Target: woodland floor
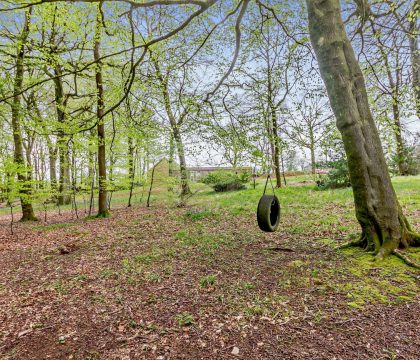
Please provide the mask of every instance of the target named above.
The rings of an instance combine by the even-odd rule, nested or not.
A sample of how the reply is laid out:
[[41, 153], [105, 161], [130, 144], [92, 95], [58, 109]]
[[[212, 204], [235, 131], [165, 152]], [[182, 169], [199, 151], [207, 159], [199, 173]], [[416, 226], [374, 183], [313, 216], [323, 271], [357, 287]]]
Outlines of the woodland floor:
[[[337, 251], [333, 248], [359, 231], [354, 218], [351, 190], [315, 191], [312, 184], [297, 184], [277, 191], [283, 207], [282, 224], [276, 233], [264, 234], [256, 227], [255, 210], [262, 184], [258, 188], [219, 195], [205, 189], [192, 198], [186, 208], [177, 208], [170, 197], [162, 193], [155, 196], [150, 209], [136, 202], [132, 208], [116, 207], [108, 219], [78, 219], [69, 211], [48, 213], [47, 222], [16, 224], [11, 236], [7, 216], [0, 217], [0, 359], [242, 359], [419, 359], [420, 349], [420, 273], [393, 257], [381, 263], [372, 262], [372, 257], [356, 249]], [[396, 191], [415, 230], [420, 231], [420, 177], [395, 180]], [[420, 260], [420, 250], [412, 249], [409, 256]]]

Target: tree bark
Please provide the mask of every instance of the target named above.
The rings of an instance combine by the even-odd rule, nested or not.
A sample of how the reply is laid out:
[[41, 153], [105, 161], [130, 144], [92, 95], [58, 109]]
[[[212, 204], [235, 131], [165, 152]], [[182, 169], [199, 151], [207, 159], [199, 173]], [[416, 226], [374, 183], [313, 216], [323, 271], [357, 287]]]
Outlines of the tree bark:
[[276, 187], [279, 188], [282, 186], [281, 178], [280, 165], [280, 151], [279, 146], [278, 127], [276, 114], [274, 109], [273, 108], [271, 112], [272, 128], [272, 138], [271, 140], [273, 144], [273, 163], [275, 171], [276, 181]]
[[392, 106], [393, 110], [394, 124], [394, 131], [396, 142], [397, 156], [398, 174], [403, 176], [408, 175], [407, 167], [405, 159], [404, 142], [402, 135], [402, 130], [401, 126], [400, 117], [399, 104], [397, 100], [393, 100], [393, 104]]
[[49, 169], [51, 188], [54, 193], [57, 189], [57, 182], [56, 169], [57, 151], [51, 147], [49, 146], [48, 145], [49, 159]]
[[169, 161], [168, 159], [169, 167], [169, 175], [170, 177], [174, 176], [174, 170], [173, 168], [174, 162], [175, 148], [174, 139], [172, 135], [170, 135], [169, 144]]
[[131, 207], [131, 202], [134, 185], [135, 168], [134, 167], [134, 150], [133, 139], [130, 135], [128, 138], [128, 168], [130, 183], [130, 189], [128, 203], [127, 207]]
[[188, 175], [186, 161], [185, 157], [183, 144], [182, 139], [177, 126], [176, 125], [173, 129], [173, 135], [177, 150], [180, 168], [181, 191], [181, 198], [191, 193], [189, 186]]
[[410, 32], [409, 37], [409, 42], [411, 59], [412, 75], [412, 83], [414, 95], [417, 116], [420, 120], [420, 60], [419, 37], [420, 33], [418, 23], [418, 13], [420, 12], [420, 0], [414, 0], [413, 7], [413, 14], [417, 14], [411, 18], [409, 29]]
[[280, 160], [279, 151], [278, 126], [277, 122], [276, 109], [274, 105], [273, 92], [272, 77], [270, 57], [270, 53], [269, 48], [266, 49], [267, 73], [267, 87], [268, 105], [270, 120], [270, 136], [269, 140], [271, 144], [272, 154], [272, 162], [274, 169], [276, 180], [276, 187], [280, 188], [281, 186]]
[[310, 147], [311, 159], [311, 171], [312, 175], [315, 175], [316, 173], [316, 162], [315, 149], [315, 145], [313, 144], [312, 143]]
[[96, 63], [96, 77], [95, 75], [97, 92], [97, 114], [98, 122], [97, 126], [98, 144], [98, 185], [99, 189], [98, 206], [98, 212], [97, 217], [105, 217], [109, 216], [109, 212], [107, 206], [106, 168], [106, 155], [105, 140], [104, 111], [104, 94], [102, 74], [102, 65], [100, 59], [101, 29], [101, 18], [98, 10], [95, 35], [94, 52], [94, 59]]
[[70, 184], [70, 163], [68, 145], [68, 140], [65, 134], [66, 114], [65, 110], [66, 104], [63, 87], [62, 76], [62, 70], [60, 65], [56, 65], [54, 71], [56, 77], [54, 78], [55, 100], [57, 120], [60, 126], [57, 139], [57, 146], [59, 157], [59, 193], [57, 200], [59, 205], [67, 205], [71, 203]]
[[21, 201], [22, 215], [21, 221], [33, 221], [37, 220], [33, 208], [30, 197], [31, 197], [31, 185], [28, 180], [29, 170], [25, 164], [23, 150], [22, 136], [20, 119], [21, 101], [21, 92], [23, 83], [24, 69], [25, 45], [29, 35], [30, 18], [32, 8], [30, 7], [29, 11], [25, 13], [25, 21], [18, 47], [16, 58], [15, 76], [14, 87], [14, 92], [12, 106], [12, 125], [14, 145], [14, 161], [17, 166], [17, 175], [20, 186], [19, 192]]
[[322, 77], [327, 89], [332, 108], [336, 116], [337, 124], [342, 136], [348, 161], [357, 217], [362, 230], [362, 235], [359, 244], [376, 253], [376, 257], [380, 259], [389, 254], [399, 247], [406, 247], [420, 244], [420, 236], [412, 232], [408, 222], [402, 211], [391, 182], [378, 132], [369, 107], [365, 83], [360, 67], [344, 28], [339, 0], [307, 0], [310, 36], [318, 61]]

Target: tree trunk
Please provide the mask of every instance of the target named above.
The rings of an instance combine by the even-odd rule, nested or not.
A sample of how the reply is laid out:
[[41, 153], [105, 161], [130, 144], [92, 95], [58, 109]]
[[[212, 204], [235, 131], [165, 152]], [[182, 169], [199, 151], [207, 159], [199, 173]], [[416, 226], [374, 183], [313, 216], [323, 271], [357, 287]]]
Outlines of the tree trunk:
[[278, 131], [277, 118], [275, 112], [275, 110], [272, 110], [271, 116], [272, 124], [272, 137], [271, 141], [273, 142], [273, 163], [275, 171], [276, 181], [276, 187], [279, 188], [282, 186], [281, 178], [280, 163], [280, 153], [279, 144]]
[[309, 24], [311, 40], [317, 57], [322, 77], [326, 86], [332, 107], [337, 120], [337, 125], [342, 135], [347, 157], [354, 197], [357, 218], [362, 229], [362, 236], [358, 244], [376, 252], [377, 258], [381, 259], [398, 248], [420, 243], [420, 236], [413, 233], [401, 209], [391, 182], [377, 129], [369, 107], [364, 78], [345, 30], [341, 15], [340, 0], [307, 0]]
[[57, 189], [57, 182], [56, 169], [57, 151], [51, 147], [48, 147], [49, 155], [49, 169], [51, 188], [54, 193]]
[[270, 58], [270, 53], [268, 47], [266, 50], [267, 72], [267, 85], [268, 105], [270, 120], [270, 135], [271, 135], [269, 139], [271, 144], [272, 154], [272, 162], [274, 169], [276, 180], [276, 187], [280, 188], [281, 186], [280, 160], [279, 151], [278, 126], [277, 121], [276, 110], [274, 105], [273, 94], [272, 76]]
[[12, 125], [14, 145], [14, 161], [17, 166], [17, 174], [18, 180], [21, 185], [19, 190], [22, 210], [22, 216], [21, 221], [34, 221], [38, 219], [35, 216], [30, 197], [31, 197], [31, 185], [28, 181], [28, 170], [25, 164], [23, 150], [22, 137], [20, 119], [21, 96], [20, 93], [22, 89], [24, 70], [25, 45], [29, 34], [29, 26], [32, 7], [29, 11], [25, 13], [25, 21], [16, 57], [16, 61], [13, 102], [12, 105]]
[[191, 193], [189, 186], [187, 167], [186, 162], [181, 134], [179, 129], [181, 121], [177, 121], [171, 107], [171, 103], [170, 96], [168, 88], [168, 79], [163, 77], [157, 60], [152, 58], [153, 63], [155, 67], [157, 77], [161, 85], [161, 89], [165, 107], [166, 112], [171, 126], [173, 138], [178, 153], [178, 157], [180, 169], [181, 193], [181, 199], [187, 195]]
[[71, 200], [70, 187], [70, 164], [69, 157], [68, 142], [64, 135], [60, 134], [57, 140], [57, 144], [59, 155], [59, 194], [57, 199], [58, 205], [70, 204]]
[[395, 81], [392, 72], [391, 67], [388, 56], [385, 46], [381, 40], [380, 34], [376, 29], [373, 22], [371, 20], [371, 26], [374, 34], [377, 39], [379, 48], [385, 67], [388, 79], [389, 86], [391, 90], [392, 107], [393, 115], [393, 122], [394, 124], [393, 129], [396, 140], [397, 159], [398, 171], [398, 175], [407, 175], [407, 167], [404, 154], [404, 140], [402, 136], [402, 129], [400, 120], [399, 85], [399, 68], [395, 69]]
[[107, 206], [106, 170], [106, 155], [105, 140], [104, 111], [104, 94], [102, 74], [102, 68], [100, 58], [101, 28], [101, 18], [98, 10], [95, 35], [94, 52], [94, 59], [96, 63], [96, 75], [97, 101], [97, 114], [98, 122], [97, 126], [98, 144], [98, 185], [99, 189], [98, 206], [98, 212], [97, 217], [105, 217], [109, 216], [109, 212]]
[[191, 193], [189, 186], [187, 168], [183, 145], [181, 136], [178, 130], [177, 126], [176, 125], [173, 129], [173, 135], [177, 150], [180, 168], [181, 193], [181, 198]]
[[60, 65], [56, 65], [54, 71], [56, 77], [54, 78], [55, 100], [57, 119], [60, 127], [59, 130], [59, 134], [57, 138], [57, 145], [59, 156], [59, 194], [57, 200], [59, 205], [66, 205], [71, 203], [70, 184], [70, 165], [68, 145], [68, 140], [65, 134], [66, 115], [65, 111], [66, 103], [64, 96], [63, 84], [61, 76], [62, 74], [62, 70]]
[[175, 148], [174, 139], [172, 135], [171, 134], [169, 141], [169, 158], [168, 162], [169, 168], [169, 175], [170, 177], [174, 176], [174, 168], [173, 170], [174, 162]]
[[134, 185], [135, 168], [134, 167], [134, 152], [133, 139], [129, 135], [128, 140], [128, 167], [130, 183], [130, 191], [129, 196], [128, 203], [127, 207], [131, 207], [131, 202]]
[[420, 10], [420, 0], [414, 0], [413, 9], [413, 14], [418, 14], [411, 18], [409, 29], [410, 32], [409, 37], [409, 42], [411, 59], [412, 75], [412, 83], [414, 95], [417, 116], [420, 120], [420, 60], [419, 37], [420, 32], [419, 29], [418, 22], [417, 22]]
[[96, 135], [95, 129], [91, 129], [89, 138], [88, 155], [87, 153], [88, 159], [88, 179], [86, 183], [87, 183], [90, 187], [92, 183], [95, 184], [96, 162], [96, 153], [91, 149], [93, 149], [95, 145]]
[[405, 159], [404, 143], [403, 138], [401, 132], [402, 132], [400, 118], [399, 105], [397, 101], [393, 99], [393, 106], [392, 104], [393, 109], [394, 125], [394, 132], [396, 140], [397, 155], [397, 159], [398, 171], [399, 175], [407, 175], [407, 167]]
[[315, 145], [313, 144], [312, 143], [310, 147], [311, 159], [311, 171], [312, 175], [315, 175], [316, 173], [316, 162], [315, 149]]

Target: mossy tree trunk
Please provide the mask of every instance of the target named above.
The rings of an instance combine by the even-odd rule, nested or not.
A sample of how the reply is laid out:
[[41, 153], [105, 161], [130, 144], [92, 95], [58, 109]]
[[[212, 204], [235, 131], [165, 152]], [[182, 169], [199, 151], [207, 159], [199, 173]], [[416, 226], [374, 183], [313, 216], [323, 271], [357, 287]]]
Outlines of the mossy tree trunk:
[[12, 125], [14, 145], [14, 162], [17, 166], [17, 174], [18, 180], [21, 185], [19, 190], [21, 203], [22, 213], [21, 221], [33, 221], [37, 219], [34, 213], [33, 207], [30, 199], [31, 195], [30, 172], [25, 163], [23, 151], [22, 133], [20, 120], [21, 112], [21, 94], [23, 82], [25, 50], [27, 40], [29, 35], [29, 31], [31, 11], [31, 6], [30, 10], [25, 13], [25, 21], [21, 36], [18, 43], [18, 47], [16, 56], [14, 88], [12, 107]]
[[369, 107], [365, 83], [360, 67], [344, 28], [339, 0], [307, 0], [308, 15], [311, 40], [317, 57], [322, 77], [326, 86], [333, 111], [337, 120], [337, 125], [342, 135], [347, 157], [354, 197], [357, 218], [362, 229], [362, 236], [357, 243], [376, 253], [376, 257], [381, 259], [400, 247], [406, 247], [420, 244], [420, 237], [412, 232], [399, 204], [391, 182], [378, 132]]

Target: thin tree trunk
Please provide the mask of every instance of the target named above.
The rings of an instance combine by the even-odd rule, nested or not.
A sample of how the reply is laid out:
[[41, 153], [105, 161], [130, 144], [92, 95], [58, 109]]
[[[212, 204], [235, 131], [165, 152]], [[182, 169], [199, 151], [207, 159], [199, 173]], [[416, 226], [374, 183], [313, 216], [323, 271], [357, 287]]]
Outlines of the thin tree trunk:
[[409, 29], [410, 32], [409, 37], [409, 42], [411, 59], [412, 75], [412, 83], [417, 116], [420, 120], [420, 60], [419, 37], [420, 33], [418, 24], [418, 20], [420, 9], [420, 0], [414, 0], [413, 7], [413, 14], [417, 14], [411, 18]]
[[96, 63], [96, 75], [97, 101], [97, 111], [98, 123], [97, 127], [98, 143], [98, 185], [99, 189], [98, 208], [98, 212], [97, 217], [105, 217], [109, 216], [109, 212], [107, 206], [106, 170], [106, 155], [105, 140], [104, 111], [104, 94], [102, 74], [102, 68], [100, 58], [101, 30], [101, 18], [98, 10], [95, 36], [94, 53], [94, 59]]
[[129, 196], [128, 203], [127, 207], [131, 207], [131, 202], [134, 185], [134, 177], [135, 173], [134, 162], [134, 152], [133, 139], [129, 135], [128, 140], [128, 165], [130, 184], [130, 191]]
[[287, 184], [286, 178], [285, 175], [285, 170], [284, 163], [283, 150], [281, 153], [281, 160], [282, 170], [282, 174], [285, 187]]
[[191, 193], [189, 186], [188, 178], [188, 174], [183, 144], [182, 141], [181, 136], [178, 130], [177, 126], [176, 125], [173, 129], [173, 135], [174, 139], [177, 149], [178, 156], [180, 169], [181, 193], [181, 198]]
[[391, 66], [389, 61], [387, 52], [385, 46], [381, 40], [380, 34], [376, 29], [374, 25], [373, 21], [371, 21], [371, 25], [373, 32], [377, 39], [379, 48], [385, 67], [391, 92], [392, 103], [393, 117], [393, 122], [394, 124], [393, 129], [396, 140], [397, 159], [398, 171], [399, 175], [406, 175], [407, 171], [407, 167], [404, 154], [404, 140], [402, 136], [402, 129], [400, 120], [399, 97], [398, 72], [400, 70], [396, 69], [395, 81], [392, 73]]
[[362, 235], [358, 244], [375, 251], [377, 258], [381, 259], [398, 248], [420, 244], [420, 236], [413, 233], [402, 211], [391, 182], [378, 132], [369, 107], [368, 100], [364, 78], [345, 30], [341, 15], [340, 0], [307, 0], [310, 33], [311, 39], [318, 61], [321, 73], [327, 89], [331, 104], [337, 120], [337, 125], [342, 135], [348, 162], [356, 210], [356, 215], [362, 230]]
[[61, 65], [56, 65], [54, 69], [55, 78], [54, 79], [55, 101], [57, 117], [57, 120], [60, 127], [58, 132], [57, 145], [59, 156], [59, 188], [58, 203], [62, 205], [71, 203], [70, 184], [70, 163], [68, 145], [68, 138], [65, 134], [66, 118], [66, 104], [63, 87], [62, 72]]
[[313, 144], [312, 143], [310, 147], [311, 159], [311, 171], [312, 175], [316, 175], [316, 162], [315, 149], [315, 145]]
[[92, 183], [94, 184], [95, 183], [96, 163], [96, 153], [91, 149], [95, 146], [94, 142], [96, 139], [96, 133], [94, 129], [92, 129], [91, 132], [89, 139], [88, 154], [88, 181], [89, 187]]
[[280, 153], [279, 144], [278, 131], [277, 118], [273, 109], [272, 111], [271, 117], [272, 121], [272, 132], [273, 152], [273, 163], [275, 171], [276, 181], [276, 187], [279, 188], [282, 186], [281, 178], [280, 163]]
[[183, 198], [187, 195], [191, 193], [189, 186], [187, 167], [186, 162], [183, 143], [179, 127], [180, 127], [181, 121], [177, 121], [171, 107], [171, 101], [168, 88], [168, 79], [163, 77], [157, 59], [152, 59], [154, 65], [156, 70], [156, 74], [159, 81], [161, 85], [161, 89], [165, 107], [165, 110], [170, 122], [173, 137], [177, 151], [180, 169], [181, 193], [181, 203]]
[[393, 110], [394, 124], [394, 132], [396, 140], [397, 154], [397, 159], [398, 171], [399, 175], [407, 175], [407, 167], [405, 159], [404, 142], [401, 131], [402, 133], [400, 118], [399, 104], [395, 99], [392, 106]]
[[150, 199], [153, 186], [154, 178], [154, 176], [155, 168], [157, 164], [153, 165], [151, 176], [151, 180], [148, 194], [147, 203], [147, 207], [150, 207]]
[[21, 221], [33, 221], [38, 219], [35, 216], [30, 197], [31, 197], [31, 185], [28, 181], [28, 174], [30, 170], [25, 165], [23, 150], [22, 137], [20, 119], [21, 97], [20, 93], [22, 89], [24, 70], [25, 44], [28, 38], [31, 12], [32, 8], [30, 7], [29, 11], [25, 13], [25, 21], [16, 57], [16, 62], [14, 88], [14, 93], [12, 107], [12, 125], [14, 145], [14, 161], [18, 168], [17, 173], [18, 180], [21, 184], [20, 190], [19, 190], [21, 203], [22, 213]]
[[68, 146], [68, 142], [66, 138], [63, 134], [58, 134], [57, 144], [59, 156], [59, 188], [58, 203], [61, 205], [65, 205], [70, 204], [71, 200], [70, 187], [70, 164]]
[[170, 135], [169, 144], [169, 161], [168, 159], [169, 165], [169, 175], [170, 177], [174, 175], [174, 168], [173, 170], [174, 162], [175, 148], [174, 139], [172, 135]]
[[55, 149], [48, 147], [49, 155], [49, 172], [50, 178], [51, 188], [54, 193], [57, 189], [57, 183], [56, 168], [57, 152]]

